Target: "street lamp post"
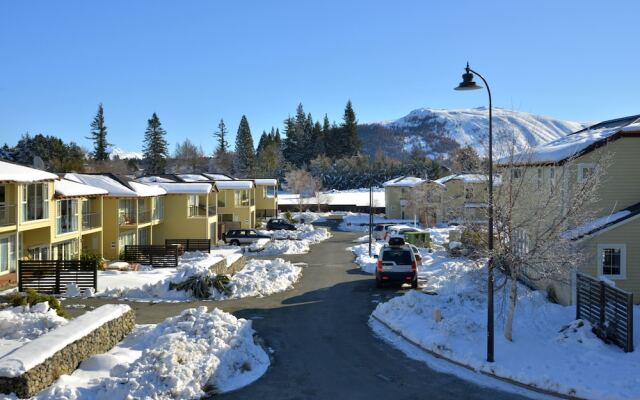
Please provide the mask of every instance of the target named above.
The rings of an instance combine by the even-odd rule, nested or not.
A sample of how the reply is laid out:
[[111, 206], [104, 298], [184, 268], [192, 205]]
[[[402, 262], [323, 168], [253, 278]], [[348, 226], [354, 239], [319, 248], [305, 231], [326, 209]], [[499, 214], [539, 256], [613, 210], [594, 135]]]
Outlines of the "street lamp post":
[[494, 209], [493, 194], [493, 165], [492, 142], [492, 101], [490, 88], [486, 80], [482, 75], [471, 69], [468, 63], [462, 76], [463, 80], [454, 90], [473, 90], [482, 89], [482, 86], [477, 85], [473, 80], [473, 76], [477, 75], [484, 83], [488, 93], [489, 105], [489, 147], [488, 151], [489, 161], [488, 194], [489, 192], [488, 205], [488, 245], [489, 253], [487, 289], [488, 287], [487, 312], [487, 362], [494, 362], [494, 299], [493, 254], [494, 247], [493, 222], [493, 213]]

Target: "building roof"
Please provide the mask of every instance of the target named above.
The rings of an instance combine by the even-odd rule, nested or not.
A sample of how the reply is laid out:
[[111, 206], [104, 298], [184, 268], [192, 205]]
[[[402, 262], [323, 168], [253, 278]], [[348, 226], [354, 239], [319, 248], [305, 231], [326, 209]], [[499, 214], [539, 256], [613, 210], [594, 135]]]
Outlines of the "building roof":
[[215, 185], [219, 190], [232, 189], [250, 189], [254, 187], [254, 182], [250, 180], [222, 180], [220, 181], [215, 181]]
[[66, 179], [61, 179], [54, 182], [54, 186], [55, 196], [58, 198], [81, 197], [88, 197], [99, 196], [108, 194], [107, 190]]
[[427, 181], [421, 178], [409, 176], [400, 176], [402, 177], [395, 178], [383, 183], [383, 187], [413, 187]]
[[254, 179], [254, 181], [256, 185], [269, 186], [276, 186], [278, 182], [276, 179]]
[[108, 192], [107, 196], [114, 197], [146, 197], [162, 195], [166, 194], [166, 191], [159, 187], [133, 181], [128, 178], [107, 173], [103, 174], [88, 174], [66, 173], [64, 178], [80, 183], [104, 189]]
[[[488, 179], [488, 175], [484, 174], [455, 174], [443, 177], [435, 181], [442, 184], [445, 184], [450, 181], [459, 180], [465, 183], [487, 183]], [[494, 175], [494, 185], [498, 185], [501, 183], [501, 179], [499, 175]]]
[[605, 229], [613, 227], [637, 215], [640, 215], [640, 202], [631, 206], [613, 213], [600, 217], [561, 233], [562, 238], [573, 241], [597, 234]]
[[201, 174], [212, 180], [232, 180], [235, 179], [228, 175], [220, 173], [205, 173]]
[[158, 187], [164, 190], [168, 194], [207, 194], [213, 190], [215, 186], [210, 183], [189, 183], [167, 182], [158, 182], [156, 183], [147, 183], [147, 185], [154, 186]]
[[211, 178], [207, 177], [202, 174], [177, 174], [175, 175], [179, 178], [184, 182], [207, 182], [212, 180]]
[[532, 148], [516, 155], [502, 158], [497, 161], [497, 165], [501, 166], [520, 165], [547, 165], [562, 164], [570, 159], [581, 156], [598, 148], [610, 142], [625, 136], [637, 136], [640, 132], [640, 115], [636, 115], [605, 121], [589, 126], [589, 127], [552, 141]]
[[56, 175], [48, 172], [33, 168], [24, 166], [10, 162], [4, 161], [0, 161], [0, 182], [9, 182], [24, 183], [39, 182], [57, 180], [60, 178]]

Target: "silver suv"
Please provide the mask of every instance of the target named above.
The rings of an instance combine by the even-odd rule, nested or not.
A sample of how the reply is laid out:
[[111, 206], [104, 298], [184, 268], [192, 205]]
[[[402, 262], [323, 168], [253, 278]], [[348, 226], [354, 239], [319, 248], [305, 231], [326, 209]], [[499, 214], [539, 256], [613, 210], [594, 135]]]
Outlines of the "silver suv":
[[377, 264], [375, 276], [376, 280], [376, 285], [379, 289], [386, 283], [409, 283], [414, 290], [418, 287], [417, 260], [414, 252], [409, 245], [404, 244], [404, 241], [400, 240], [395, 240], [389, 245], [383, 247], [377, 257]]

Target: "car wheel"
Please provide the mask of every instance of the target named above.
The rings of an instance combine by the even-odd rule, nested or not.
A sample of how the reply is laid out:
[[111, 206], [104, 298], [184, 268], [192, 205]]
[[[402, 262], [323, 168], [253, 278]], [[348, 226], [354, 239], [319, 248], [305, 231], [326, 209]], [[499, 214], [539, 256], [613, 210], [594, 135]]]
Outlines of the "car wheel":
[[240, 244], [238, 240], [232, 240], [231, 242], [230, 240], [230, 245], [235, 246], [239, 246]]

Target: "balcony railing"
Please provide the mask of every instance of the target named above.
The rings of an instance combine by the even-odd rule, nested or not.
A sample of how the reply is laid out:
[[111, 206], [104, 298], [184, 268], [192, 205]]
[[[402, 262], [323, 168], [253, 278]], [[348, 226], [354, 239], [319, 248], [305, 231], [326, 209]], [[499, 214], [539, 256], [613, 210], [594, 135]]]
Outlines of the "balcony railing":
[[70, 217], [66, 216], [61, 219], [57, 220], [57, 234], [59, 235], [78, 231], [77, 216], [78, 215]]
[[217, 206], [215, 205], [209, 205], [208, 210], [208, 216], [211, 217], [216, 215], [217, 213]]
[[2, 205], [0, 208], [0, 226], [10, 226], [16, 224], [15, 211], [15, 205]]
[[137, 222], [137, 217], [135, 211], [131, 210], [122, 210], [122, 208], [119, 212], [119, 224], [122, 225], [127, 225], [136, 224]]
[[138, 223], [142, 224], [143, 223], [147, 223], [151, 221], [151, 212], [148, 210], [138, 211]]
[[188, 216], [191, 217], [196, 217], [207, 216], [207, 210], [206, 206], [202, 205], [190, 205], [188, 211]]
[[98, 213], [86, 213], [82, 214], [82, 229], [85, 230], [89, 230], [93, 229], [98, 228], [101, 226], [100, 214]]

